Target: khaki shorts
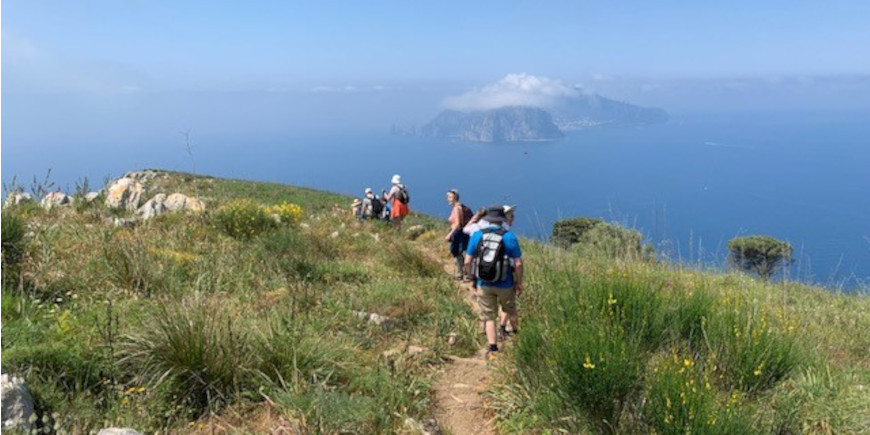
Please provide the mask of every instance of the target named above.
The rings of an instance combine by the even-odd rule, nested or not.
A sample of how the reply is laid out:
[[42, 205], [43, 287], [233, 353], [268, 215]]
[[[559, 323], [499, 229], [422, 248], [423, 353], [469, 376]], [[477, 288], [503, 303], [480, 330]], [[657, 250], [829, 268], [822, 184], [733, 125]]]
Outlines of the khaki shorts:
[[481, 320], [489, 320], [496, 321], [498, 317], [498, 310], [500, 304], [502, 311], [509, 315], [515, 315], [517, 311], [516, 306], [516, 295], [513, 287], [505, 288], [486, 286], [479, 286], [479, 306], [481, 310]]

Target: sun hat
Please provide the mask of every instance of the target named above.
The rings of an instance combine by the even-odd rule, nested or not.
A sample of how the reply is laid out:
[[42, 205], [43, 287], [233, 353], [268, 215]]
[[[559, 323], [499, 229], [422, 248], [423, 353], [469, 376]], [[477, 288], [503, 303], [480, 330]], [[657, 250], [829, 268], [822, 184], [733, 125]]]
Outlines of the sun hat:
[[400, 175], [396, 174], [392, 176], [391, 184], [401, 184], [401, 179]]
[[506, 218], [503, 205], [493, 205], [489, 207], [488, 206], [486, 215], [484, 219], [490, 223], [497, 224], [503, 223]]

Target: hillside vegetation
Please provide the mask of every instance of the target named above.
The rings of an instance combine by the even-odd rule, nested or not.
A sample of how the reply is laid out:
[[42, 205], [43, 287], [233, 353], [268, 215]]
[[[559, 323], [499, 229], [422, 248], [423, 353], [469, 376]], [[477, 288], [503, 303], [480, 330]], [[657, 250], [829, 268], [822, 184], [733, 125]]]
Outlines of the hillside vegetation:
[[[47, 432], [86, 432], [109, 426], [132, 427], [144, 432], [233, 432], [414, 433], [432, 413], [432, 380], [449, 355], [470, 356], [483, 345], [480, 326], [441, 264], [448, 257], [441, 238], [446, 224], [425, 216], [411, 215], [401, 232], [379, 223], [358, 224], [348, 211], [349, 198], [290, 186], [169, 173], [150, 181], [147, 194], [179, 192], [205, 200], [206, 213], [164, 215], [132, 226], [112, 223], [127, 212], [108, 210], [100, 202], [46, 211], [32, 204], [3, 209], [2, 368], [25, 378], [37, 404], [37, 426]], [[870, 430], [870, 333], [870, 302], [865, 296], [846, 296], [793, 283], [766, 283], [738, 274], [709, 274], [658, 263], [564, 249], [523, 240], [527, 289], [521, 300], [522, 332], [509, 343], [487, 394], [501, 432], [640, 433], [854, 433]], [[422, 235], [406, 231], [411, 225], [422, 225]], [[269, 215], [282, 214], [281, 224]]]

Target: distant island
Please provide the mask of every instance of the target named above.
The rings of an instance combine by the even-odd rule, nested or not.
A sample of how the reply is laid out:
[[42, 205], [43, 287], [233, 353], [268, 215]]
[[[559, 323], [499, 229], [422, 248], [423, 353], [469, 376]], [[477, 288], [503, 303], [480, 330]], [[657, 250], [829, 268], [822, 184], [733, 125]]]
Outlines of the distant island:
[[[419, 129], [419, 134], [427, 137], [446, 138], [460, 141], [494, 143], [501, 142], [523, 142], [550, 141], [563, 138], [566, 131], [586, 129], [607, 126], [624, 126], [650, 124], [667, 122], [669, 115], [661, 108], [647, 108], [606, 98], [595, 94], [582, 94], [562, 100], [559, 104], [547, 110], [541, 108], [525, 106], [509, 106], [490, 110], [466, 112], [451, 110], [445, 110]], [[405, 125], [401, 128], [393, 127], [393, 134], [408, 134], [416, 130]]]
[[429, 123], [421, 128], [420, 132], [423, 136], [432, 137], [440, 137], [472, 142], [516, 142], [545, 141], [557, 139], [564, 137], [564, 133], [555, 124], [550, 113], [538, 108], [513, 106], [485, 111], [466, 113], [453, 110], [445, 110]]

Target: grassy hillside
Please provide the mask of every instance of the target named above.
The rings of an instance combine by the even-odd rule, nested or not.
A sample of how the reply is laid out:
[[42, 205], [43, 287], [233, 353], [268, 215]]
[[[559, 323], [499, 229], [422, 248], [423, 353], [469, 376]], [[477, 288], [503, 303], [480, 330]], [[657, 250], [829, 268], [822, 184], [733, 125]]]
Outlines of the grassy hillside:
[[[420, 224], [429, 230], [416, 239], [380, 224], [359, 225], [348, 213], [349, 198], [290, 186], [169, 173], [148, 183], [149, 194], [179, 192], [205, 199], [207, 213], [165, 215], [132, 227], [113, 225], [113, 218], [125, 215], [97, 204], [45, 211], [31, 205], [3, 209], [2, 366], [24, 377], [35, 396], [42, 428], [78, 432], [112, 425], [134, 427], [145, 432], [267, 431], [282, 428], [297, 431], [374, 433], [407, 431], [406, 418], [424, 419], [431, 415], [431, 380], [446, 354], [469, 356], [482, 345], [478, 323], [442, 268], [444, 224], [426, 216], [411, 216], [404, 227]], [[489, 392], [501, 430], [507, 433], [548, 432], [722, 432], [858, 432], [870, 430], [870, 329], [870, 303], [866, 297], [842, 296], [796, 284], [764, 284], [740, 275], [711, 275], [654, 263], [602, 260], [526, 241], [527, 291], [521, 299], [522, 331], [495, 369], [498, 375]], [[288, 203], [301, 206], [301, 216], [274, 225], [260, 210]], [[391, 319], [379, 325], [360, 313], [375, 313]], [[447, 344], [450, 333], [457, 337], [455, 346]]]

